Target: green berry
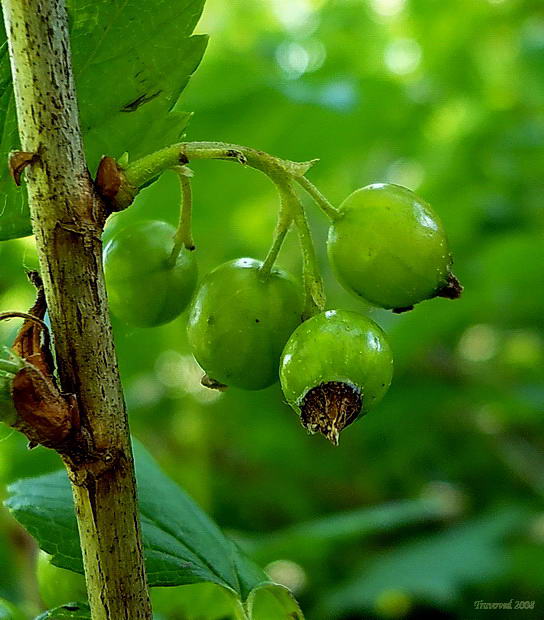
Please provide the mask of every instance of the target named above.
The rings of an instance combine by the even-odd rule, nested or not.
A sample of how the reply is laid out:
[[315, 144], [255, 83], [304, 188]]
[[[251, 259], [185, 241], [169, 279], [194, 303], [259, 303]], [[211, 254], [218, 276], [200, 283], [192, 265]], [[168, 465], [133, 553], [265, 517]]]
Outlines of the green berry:
[[51, 556], [43, 551], [40, 551], [38, 556], [37, 565], [37, 578], [40, 596], [47, 607], [52, 608], [57, 607], [72, 602], [87, 602], [87, 596], [85, 579], [82, 575], [56, 566], [51, 563]]
[[114, 315], [126, 323], [137, 327], [152, 327], [172, 321], [187, 307], [195, 289], [197, 277], [197, 266], [192, 251], [182, 248], [175, 262], [171, 260], [175, 230], [171, 225], [161, 221], [141, 221], [128, 226], [113, 236], [104, 249], [104, 268], [110, 308]]
[[393, 367], [392, 353], [384, 333], [378, 325], [368, 318], [352, 311], [332, 310], [318, 314], [300, 325], [289, 338], [282, 355], [280, 366], [280, 378], [283, 391], [288, 403], [301, 417], [302, 424], [312, 433], [319, 431], [336, 445], [340, 431], [364, 414], [381, 400], [390, 385]]
[[208, 375], [208, 384], [233, 386], [249, 390], [258, 390], [270, 386], [278, 380], [278, 365], [282, 350], [290, 334], [300, 322], [303, 309], [302, 293], [298, 284], [290, 275], [276, 267], [264, 278], [260, 270], [263, 262], [249, 258], [242, 258], [222, 264], [206, 276], [193, 302], [188, 322], [188, 336], [195, 358]]
[[430, 206], [409, 189], [393, 184], [374, 184], [357, 190], [347, 197], [339, 208], [340, 214], [329, 230], [328, 245], [329, 257], [339, 281], [345, 288], [375, 305], [400, 311], [408, 310], [422, 300], [438, 296], [453, 298], [458, 297], [462, 290], [460, 284], [450, 271], [452, 260], [442, 224]]

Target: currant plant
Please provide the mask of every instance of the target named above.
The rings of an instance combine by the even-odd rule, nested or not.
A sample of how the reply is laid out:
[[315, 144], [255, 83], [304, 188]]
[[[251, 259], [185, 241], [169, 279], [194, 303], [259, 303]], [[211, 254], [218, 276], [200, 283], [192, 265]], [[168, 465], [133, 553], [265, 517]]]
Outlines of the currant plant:
[[[329, 256], [341, 284], [369, 302], [398, 312], [432, 296], [457, 297], [462, 289], [451, 272], [451, 259], [442, 226], [430, 207], [406, 188], [381, 184], [357, 190], [337, 209], [306, 176], [316, 160], [295, 163], [249, 147], [219, 142], [180, 142], [180, 132], [189, 116], [176, 110], [177, 97], [202, 57], [206, 39], [190, 36], [204, 2], [187, 0], [184, 9], [158, 0], [146, 3], [147, 20], [141, 18], [142, 3], [70, 2], [70, 23], [62, 0], [2, 1], [8, 43], [1, 46], [0, 110], [5, 128], [1, 152], [12, 151], [9, 160], [10, 179], [0, 175], [5, 204], [0, 215], [0, 238], [7, 239], [34, 233], [40, 261], [40, 274], [30, 274], [37, 291], [36, 304], [27, 312], [0, 313], [0, 319], [25, 319], [12, 347], [0, 350], [0, 420], [26, 434], [31, 447], [40, 444], [58, 451], [71, 479], [54, 475], [16, 486], [7, 505], [35, 536], [55, 567], [85, 574], [88, 601], [79, 601], [94, 620], [150, 620], [151, 610], [147, 586], [171, 586], [210, 581], [233, 598], [236, 618], [250, 619], [260, 590], [276, 587], [156, 468], [145, 453], [138, 449], [139, 506], [132, 447], [108, 311], [132, 326], [153, 327], [171, 321], [189, 306], [188, 337], [194, 354], [206, 373], [202, 382], [212, 388], [264, 389], [280, 379], [285, 397], [310, 433], [320, 432], [336, 445], [340, 432], [383, 398], [392, 377], [392, 355], [385, 334], [373, 321], [358, 313], [326, 308], [325, 291], [301, 194], [304, 190], [331, 221]], [[279, 198], [277, 221], [268, 253], [260, 258], [240, 258], [217, 267], [197, 285], [197, 254], [192, 229], [191, 161], [224, 160], [261, 171], [275, 185]], [[181, 195], [178, 228], [154, 219], [122, 228], [102, 248], [102, 233], [111, 214], [130, 208], [139, 192], [168, 171], [178, 174]], [[275, 264], [289, 229], [295, 228], [301, 250], [302, 284]], [[302, 617], [292, 597], [275, 592], [288, 619]], [[49, 528], [40, 524], [39, 511], [47, 511]], [[37, 506], [35, 499], [45, 487], [51, 492]], [[74, 58], [70, 56], [69, 22], [73, 30]], [[45, 320], [46, 311], [51, 321], [52, 343]], [[111, 28], [122, 15], [125, 26]], [[116, 53], [122, 39], [125, 53]], [[52, 568], [42, 562], [42, 574]]]
[[[194, 292], [197, 276], [191, 220], [192, 202], [190, 160], [215, 159], [237, 162], [265, 173], [276, 186], [280, 198], [277, 223], [270, 249], [263, 261], [243, 257], [219, 266], [204, 278], [192, 303], [188, 321], [188, 338], [194, 355], [204, 370], [203, 385], [221, 390], [231, 386], [257, 391], [277, 382], [281, 356], [281, 384], [288, 401], [311, 433], [319, 431], [337, 445], [340, 431], [380, 401], [390, 385], [393, 358], [385, 335], [378, 326], [364, 316], [339, 310], [324, 312], [326, 300], [304, 206], [295, 188], [304, 188], [331, 221], [328, 244], [330, 260], [340, 282], [349, 290], [373, 304], [399, 312], [410, 310], [417, 302], [434, 297], [457, 298], [463, 289], [451, 271], [452, 259], [442, 225], [430, 206], [407, 188], [389, 184], [374, 184], [352, 192], [337, 210], [305, 175], [316, 160], [301, 163], [284, 160], [244, 146], [211, 142], [178, 143], [132, 162], [103, 158], [97, 174], [97, 187], [113, 213], [128, 208], [140, 191], [170, 169], [178, 172], [182, 191], [178, 230], [161, 221], [144, 221], [120, 230], [107, 244], [104, 251], [105, 272], [112, 312], [129, 324], [149, 328], [175, 319], [187, 306]], [[303, 285], [300, 289], [293, 276], [274, 266], [286, 235], [292, 225], [297, 229], [303, 263]]]
[[[194, 159], [218, 159], [237, 162], [265, 173], [276, 186], [279, 196], [278, 218], [272, 244], [263, 262], [245, 257], [220, 266], [205, 277], [193, 301], [188, 321], [188, 337], [194, 356], [204, 370], [203, 384], [211, 388], [226, 389], [229, 385], [249, 390], [262, 389], [276, 382], [281, 374], [283, 393], [309, 433], [320, 432], [336, 445], [341, 431], [380, 401], [390, 385], [392, 373], [392, 355], [385, 335], [377, 325], [362, 315], [336, 310], [325, 312], [326, 298], [305, 211], [297, 190], [303, 188], [331, 221], [327, 248], [333, 268], [343, 286], [369, 303], [398, 312], [410, 311], [418, 302], [434, 297], [457, 298], [463, 289], [451, 271], [452, 260], [442, 223], [429, 205], [409, 189], [396, 185], [378, 183], [356, 190], [337, 209], [305, 175], [316, 160], [300, 163], [287, 161], [244, 146], [209, 142], [174, 144], [129, 164], [103, 160], [104, 173], [98, 175], [104, 185], [117, 188], [108, 197], [114, 210], [126, 209], [140, 190], [169, 168], [186, 167]], [[274, 266], [290, 226], [296, 227], [302, 255], [304, 302], [300, 301], [294, 278]], [[183, 212], [191, 212], [190, 174], [183, 175], [180, 226], [163, 249], [163, 265], [169, 250], [185, 238], [187, 247], [193, 247], [190, 219]], [[120, 317], [123, 313], [123, 287], [119, 295], [113, 282], [111, 294]], [[185, 300], [192, 292], [192, 280], [176, 298]], [[151, 228], [141, 224], [142, 235], [153, 234]], [[143, 275], [134, 291], [147, 284]], [[154, 310], [162, 312], [159, 295]], [[106, 273], [109, 257], [106, 247]]]

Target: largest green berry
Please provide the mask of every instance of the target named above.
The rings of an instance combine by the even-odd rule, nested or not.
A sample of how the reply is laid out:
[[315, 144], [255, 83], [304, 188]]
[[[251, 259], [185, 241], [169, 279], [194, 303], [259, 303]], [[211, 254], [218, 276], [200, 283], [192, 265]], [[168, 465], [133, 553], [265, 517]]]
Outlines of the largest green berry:
[[219, 383], [249, 390], [263, 389], [277, 381], [279, 359], [283, 348], [290, 334], [300, 322], [303, 309], [303, 302], [300, 287], [292, 277], [282, 270], [274, 269], [265, 278], [261, 272], [262, 262], [249, 258], [243, 258], [222, 264], [205, 277], [192, 305], [188, 323], [188, 336], [195, 358], [210, 378]]
[[337, 444], [340, 431], [366, 412], [380, 401], [390, 385], [393, 367], [392, 354], [385, 335], [379, 326], [367, 317], [351, 311], [331, 310], [315, 316], [300, 325], [290, 337], [283, 352], [280, 367], [280, 378], [283, 391], [288, 402], [299, 415], [304, 426], [312, 433], [321, 432], [333, 443]]
[[195, 289], [197, 276], [197, 266], [192, 252], [183, 247], [178, 256], [172, 259], [175, 229], [170, 225], [161, 221], [141, 221], [128, 226], [113, 236], [104, 249], [104, 268], [110, 308], [113, 314], [128, 324], [140, 327], [151, 327], [166, 323], [177, 317], [187, 306]]
[[428, 204], [407, 188], [392, 184], [373, 184], [353, 192], [340, 206], [338, 219], [333, 222], [329, 232], [328, 245], [329, 257], [340, 283], [348, 290], [381, 307], [402, 311], [425, 299], [437, 296], [458, 297], [461, 291], [460, 285], [450, 271], [452, 260], [443, 227], [438, 217]]

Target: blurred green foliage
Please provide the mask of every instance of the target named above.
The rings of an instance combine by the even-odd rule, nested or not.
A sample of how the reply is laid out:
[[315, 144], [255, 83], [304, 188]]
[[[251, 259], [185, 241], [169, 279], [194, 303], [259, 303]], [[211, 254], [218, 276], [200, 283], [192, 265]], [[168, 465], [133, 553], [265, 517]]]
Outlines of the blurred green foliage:
[[[534, 618], [544, 615], [544, 473], [544, 263], [542, 251], [544, 238], [544, 8], [540, 0], [239, 0], [209, 0], [198, 30], [212, 35], [204, 61], [182, 97], [183, 109], [195, 110], [187, 138], [221, 140], [251, 145], [290, 159], [322, 158], [308, 175], [335, 204], [358, 186], [381, 180], [405, 184], [428, 200], [444, 221], [456, 259], [455, 270], [466, 289], [460, 301], [432, 300], [401, 316], [367, 307], [343, 291], [333, 278], [325, 255], [326, 219], [310, 204], [308, 208], [329, 297], [328, 306], [368, 312], [388, 332], [395, 357], [395, 375], [391, 390], [379, 407], [344, 433], [338, 449], [305, 433], [276, 386], [262, 392], [211, 392], [199, 386], [200, 373], [187, 348], [183, 318], [151, 331], [128, 328], [114, 320], [115, 337], [133, 430], [173, 478], [250, 551], [275, 579], [291, 587], [310, 620], [347, 620], [388, 617], [475, 618], [474, 601], [535, 600]], [[196, 162], [194, 232], [201, 275], [224, 260], [244, 256], [263, 258], [271, 239], [276, 209], [275, 191], [262, 175], [224, 162]], [[31, 614], [41, 608], [33, 575], [33, 546], [4, 509], [0, 513], [0, 594]], [[31, 305], [32, 291], [23, 271], [36, 261], [30, 238], [0, 244], [0, 308], [24, 310]], [[0, 428], [0, 497], [9, 481], [59, 468], [57, 456], [41, 448], [28, 452], [22, 437]], [[417, 519], [409, 510], [400, 522], [368, 529], [366, 518], [346, 536], [332, 536], [346, 515], [399, 500], [417, 502], [432, 499], [443, 507], [439, 518]], [[167, 175], [140, 195], [134, 208], [113, 217], [106, 235], [130, 220], [153, 217], [176, 223], [178, 191], [175, 175]], [[296, 273], [301, 269], [295, 236], [291, 233], [278, 263]], [[311, 535], [292, 535], [297, 524], [330, 518], [331, 527], [309, 528]], [[2, 342], [9, 342], [16, 328], [15, 321], [1, 327]]]

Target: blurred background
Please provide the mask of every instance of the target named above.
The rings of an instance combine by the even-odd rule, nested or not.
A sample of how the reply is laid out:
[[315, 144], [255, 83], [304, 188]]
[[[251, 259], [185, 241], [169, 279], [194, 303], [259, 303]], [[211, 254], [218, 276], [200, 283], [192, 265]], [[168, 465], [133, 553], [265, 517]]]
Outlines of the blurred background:
[[[293, 160], [321, 159], [308, 175], [335, 205], [357, 187], [386, 180], [408, 186], [431, 203], [444, 222], [455, 257], [455, 272], [466, 288], [462, 299], [426, 301], [401, 316], [369, 307], [344, 292], [332, 277], [326, 254], [327, 219], [310, 203], [308, 211], [328, 294], [328, 308], [356, 309], [373, 317], [387, 331], [395, 356], [395, 377], [388, 396], [368, 416], [345, 431], [337, 449], [318, 436], [308, 436], [285, 403], [278, 385], [256, 394], [232, 389], [223, 394], [200, 387], [200, 372], [187, 349], [184, 316], [164, 327], [147, 330], [128, 328], [114, 320], [115, 337], [133, 432], [151, 451], [165, 470], [278, 581], [291, 587], [309, 620], [350, 620], [372, 618], [455, 618], [544, 616], [544, 339], [542, 330], [544, 311], [544, 6], [540, 0], [333, 0], [208, 0], [198, 31], [212, 35], [202, 64], [183, 95], [182, 108], [195, 112], [186, 138], [244, 143]], [[277, 205], [273, 185], [260, 173], [222, 162], [194, 163], [194, 232], [201, 275], [225, 260], [243, 256], [263, 258], [271, 241]], [[0, 595], [34, 610], [38, 604], [31, 542], [5, 510], [0, 507]], [[37, 264], [31, 238], [0, 243], [0, 308], [26, 310], [34, 294], [23, 273]], [[24, 437], [0, 427], [0, 499], [12, 480], [60, 468], [56, 455], [42, 448], [27, 452]], [[178, 180], [167, 174], [139, 197], [135, 207], [114, 217], [106, 234], [132, 220], [154, 218], [177, 222]], [[476, 611], [474, 601], [505, 602], [535, 600], [534, 611]], [[291, 232], [278, 263], [299, 275], [300, 261], [295, 235]], [[17, 327], [15, 320], [1, 327], [1, 341], [8, 344]]]

